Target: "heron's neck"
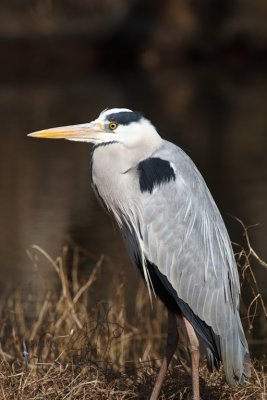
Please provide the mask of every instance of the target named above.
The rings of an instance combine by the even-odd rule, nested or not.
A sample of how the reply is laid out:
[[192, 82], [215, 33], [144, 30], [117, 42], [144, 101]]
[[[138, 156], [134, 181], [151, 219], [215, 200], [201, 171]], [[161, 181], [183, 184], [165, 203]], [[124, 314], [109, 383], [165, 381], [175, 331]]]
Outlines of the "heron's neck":
[[152, 143], [148, 141], [146, 143], [143, 139], [142, 146], [130, 147], [118, 142], [107, 143], [102, 145], [98, 145], [94, 150], [92, 155], [94, 168], [96, 168], [100, 171], [106, 170], [107, 171], [111, 170], [116, 174], [117, 173], [122, 174], [133, 168], [137, 167], [140, 162], [145, 159], [152, 156], [155, 151], [159, 149], [163, 142], [159, 135], [157, 140]]
[[136, 173], [138, 165], [141, 161], [153, 155], [153, 153], [161, 146], [150, 148], [145, 146], [138, 150], [130, 149], [119, 143], [112, 143], [96, 147], [93, 152], [91, 165], [92, 169], [92, 182], [97, 194], [108, 209], [112, 211], [119, 223], [120, 223], [118, 214], [116, 216], [116, 210], [121, 209], [128, 204], [129, 209], [133, 208], [133, 205], [139, 201], [135, 198], [140, 193], [139, 186], [138, 174]]

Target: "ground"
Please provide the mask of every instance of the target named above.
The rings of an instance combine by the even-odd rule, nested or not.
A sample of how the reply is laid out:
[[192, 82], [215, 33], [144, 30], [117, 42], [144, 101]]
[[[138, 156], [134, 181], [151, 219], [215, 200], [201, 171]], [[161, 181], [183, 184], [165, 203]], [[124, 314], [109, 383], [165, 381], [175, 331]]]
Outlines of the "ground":
[[[145, 286], [141, 283], [137, 292], [134, 318], [128, 318], [125, 306], [125, 297], [123, 280], [116, 283], [117, 292], [104, 301], [96, 300], [95, 294], [98, 283], [101, 279], [101, 271], [104, 264], [108, 262], [103, 256], [94, 260], [79, 249], [64, 247], [61, 257], [54, 260], [43, 250], [34, 245], [29, 254], [34, 267], [32, 283], [17, 289], [11, 289], [3, 296], [1, 305], [0, 398], [26, 400], [51, 399], [116, 399], [149, 399], [160, 364], [166, 337], [166, 314], [162, 304], [156, 302], [152, 310]], [[266, 374], [264, 370], [264, 356], [260, 360], [253, 360], [252, 375], [249, 380], [234, 388], [228, 386], [225, 382], [222, 369], [209, 374], [204, 361], [201, 365], [200, 376], [201, 395], [202, 400], [227, 400], [236, 399], [266, 400]], [[191, 392], [190, 370], [185, 340], [181, 344], [172, 362], [165, 380], [160, 399], [189, 399]], [[55, 280], [51, 283], [51, 275], [47, 273], [47, 267], [54, 269]], [[86, 263], [85, 274], [80, 267]]]

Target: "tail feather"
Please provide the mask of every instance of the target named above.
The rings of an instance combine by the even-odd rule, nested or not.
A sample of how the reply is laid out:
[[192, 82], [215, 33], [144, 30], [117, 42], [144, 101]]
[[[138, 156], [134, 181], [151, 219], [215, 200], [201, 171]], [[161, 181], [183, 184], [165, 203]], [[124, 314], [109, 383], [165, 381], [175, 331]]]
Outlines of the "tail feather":
[[233, 323], [231, 335], [221, 338], [221, 353], [222, 361], [224, 368], [226, 379], [229, 385], [235, 386], [250, 376], [250, 360], [247, 342], [245, 337], [239, 316]]

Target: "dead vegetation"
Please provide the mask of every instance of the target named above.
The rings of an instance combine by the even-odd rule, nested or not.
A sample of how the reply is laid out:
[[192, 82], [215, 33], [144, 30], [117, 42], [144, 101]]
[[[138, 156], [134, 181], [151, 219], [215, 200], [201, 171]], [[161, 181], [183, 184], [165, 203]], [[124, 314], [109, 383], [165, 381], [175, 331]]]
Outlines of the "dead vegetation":
[[[7, 399], [129, 399], [145, 399], [149, 397], [160, 362], [166, 336], [166, 314], [162, 305], [158, 302], [152, 311], [145, 286], [141, 283], [136, 296], [135, 313], [132, 325], [126, 315], [124, 286], [122, 279], [113, 286], [118, 288], [110, 297], [102, 301], [96, 300], [96, 292], [107, 262], [103, 255], [96, 260], [77, 246], [64, 247], [61, 256], [54, 261], [43, 249], [33, 245], [29, 254], [34, 267], [32, 282], [15, 290], [8, 290], [2, 297], [0, 313], [1, 323], [0, 374], [0, 399]], [[253, 361], [252, 378], [234, 389], [226, 385], [221, 371], [210, 374], [203, 363], [201, 369], [201, 392], [203, 400], [213, 399], [224, 400], [236, 399], [241, 400], [265, 400], [267, 395], [264, 357], [259, 361]], [[247, 236], [247, 250], [239, 247], [237, 256], [242, 285], [246, 285], [246, 291], [251, 298], [246, 307], [242, 302], [242, 311], [248, 332], [252, 331], [256, 318], [266, 318], [266, 309], [259, 291], [252, 267], [253, 261], [258, 258], [251, 247]], [[161, 399], [186, 399], [190, 397], [191, 383], [187, 364], [185, 347], [181, 347], [172, 362], [162, 392]], [[55, 279], [51, 282], [51, 276], [47, 271], [52, 268]], [[264, 264], [259, 258], [257, 261]]]

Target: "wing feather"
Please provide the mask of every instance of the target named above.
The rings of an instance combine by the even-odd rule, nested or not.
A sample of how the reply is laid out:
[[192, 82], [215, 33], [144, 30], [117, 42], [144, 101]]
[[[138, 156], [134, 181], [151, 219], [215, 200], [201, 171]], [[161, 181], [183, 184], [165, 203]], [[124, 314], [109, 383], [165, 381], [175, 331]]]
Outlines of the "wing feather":
[[[161, 274], [165, 276], [175, 291], [179, 299], [186, 303], [197, 317], [211, 327], [214, 332], [220, 339], [220, 346], [222, 350], [222, 356], [228, 381], [233, 384], [242, 378], [243, 364], [244, 355], [248, 350], [238, 313], [240, 289], [236, 265], [229, 237], [222, 218], [212, 197], [202, 177], [191, 160], [182, 150], [166, 141], [164, 147], [156, 153], [157, 157], [170, 161], [175, 173], [176, 179], [160, 185], [150, 193], [142, 193], [142, 212], [139, 217], [141, 221], [141, 233], [143, 240], [142, 244], [145, 258], [157, 266]], [[240, 365], [239, 374], [235, 372], [237, 378], [233, 376], [233, 370], [237, 370], [236, 364]], [[239, 361], [233, 361], [233, 354], [238, 355]], [[195, 325], [199, 325], [198, 319]]]

